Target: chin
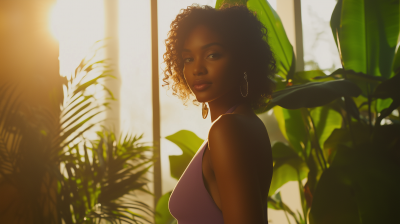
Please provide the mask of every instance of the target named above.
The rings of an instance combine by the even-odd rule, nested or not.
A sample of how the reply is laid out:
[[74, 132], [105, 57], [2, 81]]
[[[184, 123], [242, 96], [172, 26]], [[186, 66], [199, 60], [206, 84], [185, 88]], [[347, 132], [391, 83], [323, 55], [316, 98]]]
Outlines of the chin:
[[206, 99], [208, 98], [200, 97], [196, 97], [196, 99], [199, 103], [203, 103], [208, 102], [210, 101]]
[[196, 100], [201, 103], [212, 101], [214, 98], [215, 97], [211, 97], [209, 94], [205, 94], [204, 92], [196, 95], [194, 96], [196, 96]]

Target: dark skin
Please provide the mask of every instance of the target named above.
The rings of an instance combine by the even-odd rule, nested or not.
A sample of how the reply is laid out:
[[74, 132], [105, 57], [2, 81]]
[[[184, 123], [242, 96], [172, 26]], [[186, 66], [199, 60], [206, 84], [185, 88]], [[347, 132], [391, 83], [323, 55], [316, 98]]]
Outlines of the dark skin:
[[[225, 224], [264, 223], [264, 214], [272, 173], [272, 158], [271, 147], [267, 131], [264, 125], [251, 108], [243, 99], [239, 87], [244, 81], [243, 77], [244, 67], [235, 61], [232, 53], [224, 43], [226, 43], [222, 37], [204, 25], [199, 25], [193, 29], [185, 41], [182, 53], [182, 57], [184, 61], [184, 74], [186, 82], [198, 101], [208, 103], [213, 124], [209, 132], [208, 141], [208, 149], [204, 152], [202, 167], [204, 184], [217, 206], [222, 212]], [[207, 88], [199, 90], [193, 85], [200, 79], [208, 83]], [[223, 114], [230, 108], [239, 103], [239, 105], [232, 114]]]

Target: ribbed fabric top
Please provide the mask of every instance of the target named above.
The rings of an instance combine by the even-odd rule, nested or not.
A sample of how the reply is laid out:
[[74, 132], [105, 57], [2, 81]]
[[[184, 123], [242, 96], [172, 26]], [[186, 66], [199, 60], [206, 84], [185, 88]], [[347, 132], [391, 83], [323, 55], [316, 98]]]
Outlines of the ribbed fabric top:
[[[206, 139], [189, 164], [173, 190], [169, 200], [169, 208], [170, 212], [177, 220], [179, 224], [224, 224], [222, 213], [205, 187], [203, 180], [202, 167], [202, 162], [204, 151], [207, 148], [208, 140]], [[265, 211], [264, 215], [266, 224], [268, 223], [267, 216], [267, 205], [265, 205]], [[235, 105], [225, 113], [230, 113], [234, 111], [238, 105]]]

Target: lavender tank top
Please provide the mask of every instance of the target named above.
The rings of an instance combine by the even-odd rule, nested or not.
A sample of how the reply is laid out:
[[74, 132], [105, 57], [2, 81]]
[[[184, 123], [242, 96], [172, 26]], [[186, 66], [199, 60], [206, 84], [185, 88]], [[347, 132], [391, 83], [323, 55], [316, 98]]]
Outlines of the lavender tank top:
[[[204, 151], [207, 147], [209, 141], [206, 139], [189, 164], [176, 185], [170, 197], [168, 205], [169, 206], [169, 210], [172, 215], [178, 222], [178, 224], [224, 224], [222, 213], [205, 187], [203, 180], [202, 167], [202, 162]], [[266, 224], [268, 223], [267, 216], [267, 204], [265, 204], [264, 218]], [[225, 113], [230, 113], [234, 111], [238, 105], [235, 105]]]

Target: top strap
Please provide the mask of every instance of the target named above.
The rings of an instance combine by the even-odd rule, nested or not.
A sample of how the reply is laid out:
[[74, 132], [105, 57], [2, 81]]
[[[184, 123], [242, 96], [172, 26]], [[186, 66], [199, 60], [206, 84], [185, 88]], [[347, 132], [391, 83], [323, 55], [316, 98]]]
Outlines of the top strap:
[[227, 113], [231, 113], [240, 105], [238, 104], [235, 105], [228, 110], [225, 114]]

